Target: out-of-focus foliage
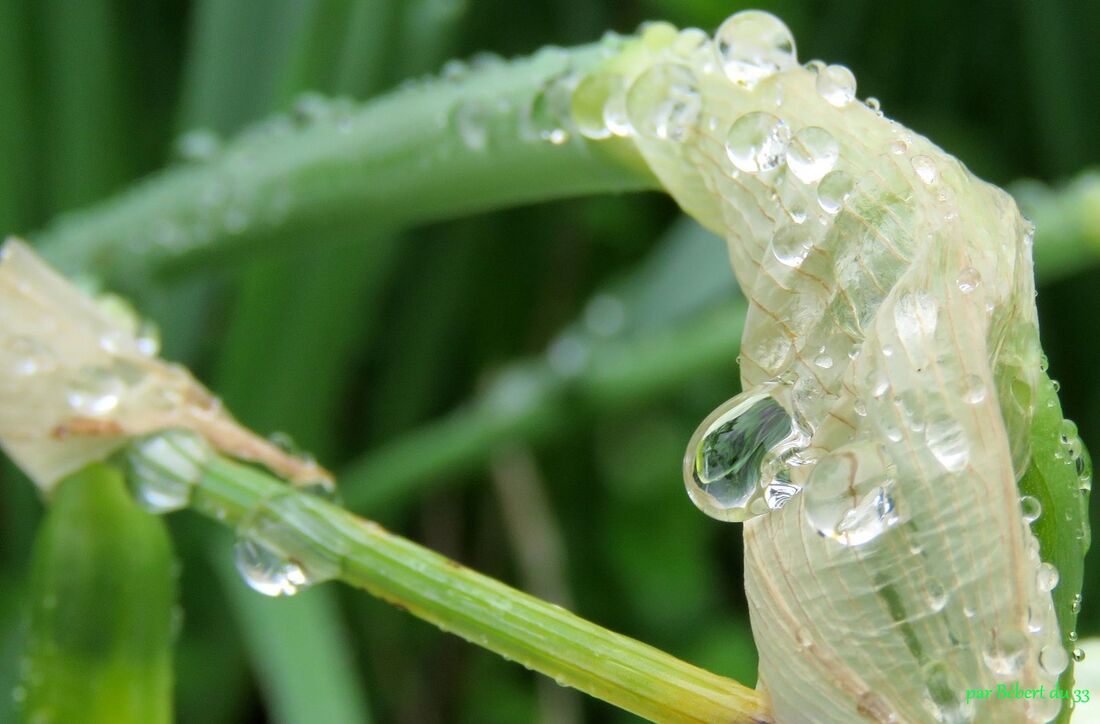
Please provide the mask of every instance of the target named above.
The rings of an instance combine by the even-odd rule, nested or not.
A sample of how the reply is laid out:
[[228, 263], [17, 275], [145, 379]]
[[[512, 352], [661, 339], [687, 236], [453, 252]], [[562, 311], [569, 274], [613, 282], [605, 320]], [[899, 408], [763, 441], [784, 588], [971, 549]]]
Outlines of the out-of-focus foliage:
[[[676, 208], [661, 196], [588, 199], [519, 209], [402, 233], [366, 226], [302, 237], [296, 251], [265, 254], [166, 282], [136, 302], [161, 325], [167, 355], [193, 367], [246, 423], [264, 431], [283, 430], [337, 471], [380, 450], [396, 451], [374, 470], [421, 466], [433, 421], [501, 382], [500, 371], [518, 359], [537, 360], [548, 374], [581, 382], [551, 385], [525, 427], [534, 441], [431, 474], [431, 485], [380, 511], [386, 523], [446, 554], [712, 670], [753, 683], [755, 663], [742, 586], [740, 529], [701, 517], [683, 493], [679, 469], [684, 443], [700, 418], [738, 388], [732, 350], [740, 329], [713, 311], [734, 302], [735, 291], [717, 240], [678, 225]], [[535, 0], [523, 4], [495, 0], [163, 0], [148, 3], [0, 1], [0, 231], [30, 234], [58, 214], [105, 197], [146, 174], [276, 111], [300, 112], [305, 90], [365, 99], [455, 57], [486, 50], [508, 55], [596, 39], [609, 28], [627, 33], [649, 17], [710, 29], [746, 3], [711, 0]], [[228, 550], [211, 524], [184, 513], [170, 519], [181, 567], [184, 620], [177, 648], [177, 711], [181, 721], [301, 720], [306, 696], [281, 684], [340, 666], [319, 696], [332, 712], [389, 722], [619, 721], [626, 716], [554, 686], [373, 600], [328, 586], [290, 601], [258, 601], [224, 572]], [[791, 25], [803, 60], [820, 57], [852, 67], [862, 95], [879, 97], [886, 112], [961, 157], [976, 173], [1001, 185], [1027, 176], [1054, 183], [1100, 162], [1100, 135], [1092, 132], [1100, 91], [1088, 74], [1100, 61], [1090, 30], [1100, 25], [1100, 5], [1046, 3], [820, 3], [786, 0], [760, 3]], [[1100, 271], [1088, 271], [1040, 288], [1043, 340], [1068, 418], [1076, 420], [1087, 447], [1100, 450], [1099, 343], [1086, 327], [1100, 309]], [[30, 543], [42, 509], [29, 484], [8, 466], [0, 479], [0, 722], [11, 719], [25, 617]], [[1100, 580], [1086, 577], [1080, 635], [1100, 634]], [[648, 356], [617, 358], [616, 377], [584, 374], [589, 356], [597, 366], [602, 344]], [[645, 364], [691, 344], [697, 365]], [[304, 620], [325, 622], [307, 647], [297, 641]]]

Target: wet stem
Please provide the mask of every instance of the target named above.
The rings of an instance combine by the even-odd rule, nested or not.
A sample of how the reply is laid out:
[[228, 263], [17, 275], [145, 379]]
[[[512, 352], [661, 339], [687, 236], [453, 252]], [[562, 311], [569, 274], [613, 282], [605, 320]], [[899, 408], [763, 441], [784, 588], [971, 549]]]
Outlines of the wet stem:
[[194, 486], [191, 507], [227, 525], [238, 526], [243, 537], [298, 567], [309, 583], [332, 577], [382, 598], [443, 629], [553, 678], [560, 685], [573, 687], [648, 719], [675, 722], [758, 721], [765, 719], [763, 702], [756, 692], [729, 679], [705, 671], [654, 648], [608, 630], [465, 567], [308, 493], [296, 490], [268, 474], [223, 458], [214, 458]]

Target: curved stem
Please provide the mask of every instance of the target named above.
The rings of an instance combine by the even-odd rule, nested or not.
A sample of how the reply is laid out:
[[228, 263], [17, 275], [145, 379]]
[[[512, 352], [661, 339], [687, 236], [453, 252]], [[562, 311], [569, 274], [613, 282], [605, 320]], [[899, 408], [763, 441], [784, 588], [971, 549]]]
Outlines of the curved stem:
[[575, 135], [562, 144], [544, 140], [542, 124], [564, 125], [569, 108], [553, 108], [547, 92], [562, 79], [600, 63], [601, 48], [590, 46], [569, 50], [545, 51], [527, 59], [476, 68], [459, 81], [440, 78], [416, 83], [358, 108], [337, 102], [301, 109], [298, 118], [278, 117], [252, 129], [206, 161], [170, 168], [109, 201], [63, 217], [35, 237], [42, 254], [65, 272], [96, 273], [118, 283], [179, 268], [189, 262], [261, 242], [301, 243], [316, 236], [316, 229], [360, 219], [365, 228], [391, 228], [537, 200], [654, 187], [655, 181], [633, 154], [598, 148]]

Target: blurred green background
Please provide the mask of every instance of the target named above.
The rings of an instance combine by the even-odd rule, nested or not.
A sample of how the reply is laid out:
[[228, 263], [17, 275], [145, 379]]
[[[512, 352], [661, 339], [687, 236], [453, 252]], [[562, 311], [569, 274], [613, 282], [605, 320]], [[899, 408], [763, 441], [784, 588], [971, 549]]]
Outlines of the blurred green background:
[[[755, 664], [742, 585], [740, 529], [704, 518], [687, 500], [679, 477], [683, 446], [701, 417], [736, 391], [737, 295], [721, 244], [689, 223], [660, 195], [573, 199], [396, 233], [369, 225], [323, 231], [288, 252], [258, 253], [233, 265], [193, 272], [135, 301], [162, 326], [166, 355], [192, 367], [244, 422], [262, 431], [283, 431], [337, 472], [348, 471], [378, 491], [348, 496], [354, 508], [458, 560], [705, 667], [753, 684]], [[97, 202], [156, 169], [201, 155], [224, 138], [273, 113], [309, 113], [310, 91], [364, 99], [479, 50], [507, 56], [597, 40], [606, 29], [629, 32], [647, 18], [710, 29], [744, 6], [772, 10], [791, 26], [803, 60], [822, 58], [853, 68], [861, 97], [876, 96], [887, 114], [933, 139], [987, 179], [1005, 186], [1026, 178], [1058, 185], [1100, 161], [1100, 89], [1091, 72], [1100, 65], [1100, 4], [931, 0], [909, 3], [787, 1], [751, 4], [713, 0], [366, 0], [0, 0], [0, 231], [31, 235], [60, 213]], [[267, 600], [246, 590], [231, 569], [229, 539], [215, 525], [185, 512], [170, 519], [181, 567], [182, 613], [177, 665], [177, 710], [181, 721], [573, 722], [630, 720], [628, 716], [536, 677], [355, 591], [329, 585], [288, 600]], [[1077, 256], [1064, 272], [1043, 274], [1039, 301], [1044, 345], [1066, 409], [1092, 450], [1100, 450], [1100, 335], [1088, 333], [1100, 307], [1099, 247], [1074, 239]], [[29, 484], [8, 466], [0, 478], [0, 722], [14, 718], [30, 544], [42, 508]], [[1080, 635], [1100, 634], [1100, 581], [1087, 576]]]

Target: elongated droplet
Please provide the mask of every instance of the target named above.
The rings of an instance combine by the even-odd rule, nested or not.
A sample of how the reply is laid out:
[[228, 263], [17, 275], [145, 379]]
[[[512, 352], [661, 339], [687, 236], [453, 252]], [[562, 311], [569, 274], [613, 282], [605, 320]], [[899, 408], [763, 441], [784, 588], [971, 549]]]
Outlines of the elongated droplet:
[[762, 80], [778, 72], [795, 67], [797, 63], [795, 42], [792, 34], [783, 22], [770, 13], [754, 10], [747, 10], [731, 15], [715, 32], [715, 45], [720, 65], [727, 77], [733, 82], [750, 89]]
[[983, 653], [983, 658], [986, 665], [993, 673], [999, 676], [1010, 677], [1017, 675], [1022, 667], [1028, 651], [1028, 639], [1024, 633], [1014, 630], [1009, 630], [996, 635], [990, 645]]
[[275, 553], [259, 542], [246, 538], [241, 538], [235, 543], [234, 550], [236, 567], [244, 580], [251, 588], [265, 595], [274, 597], [294, 595], [309, 582], [305, 573], [300, 565]]
[[834, 168], [839, 156], [839, 144], [829, 132], [819, 127], [808, 127], [800, 130], [795, 134], [788, 148], [786, 160], [791, 172], [801, 181], [808, 184], [818, 182]]
[[817, 462], [806, 483], [803, 493], [807, 522], [820, 534], [847, 546], [864, 545], [876, 539], [898, 522], [899, 517], [893, 496], [894, 478], [893, 466], [882, 449], [873, 443], [861, 442], [840, 448], [827, 457]]
[[736, 120], [730, 129], [726, 141], [726, 151], [730, 160], [739, 170], [750, 173], [773, 170], [785, 161], [791, 135], [788, 126], [779, 118], [769, 113], [757, 111], [745, 114]]
[[[692, 437], [685, 456], [683, 472], [688, 493], [695, 505], [708, 515], [719, 520], [742, 521], [767, 511], [768, 503], [761, 498], [765, 492], [760, 468], [767, 454], [791, 434], [794, 426], [791, 417], [767, 390], [753, 390], [734, 397], [714, 411], [700, 426]], [[773, 490], [773, 496], [786, 497], [793, 493], [790, 488]]]
[[120, 378], [103, 368], [94, 367], [83, 369], [67, 388], [67, 402], [76, 415], [93, 417], [106, 415], [117, 408], [125, 391], [125, 386]]

